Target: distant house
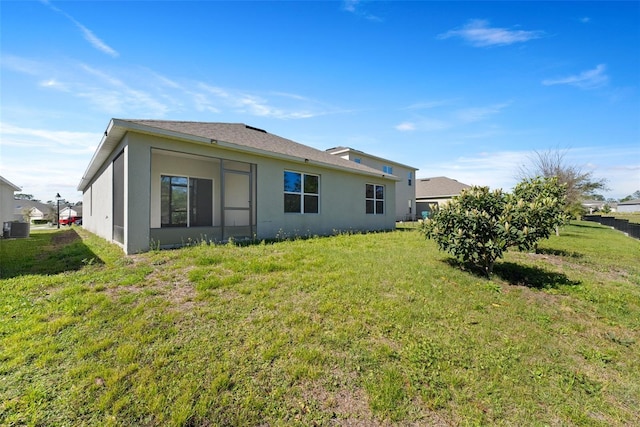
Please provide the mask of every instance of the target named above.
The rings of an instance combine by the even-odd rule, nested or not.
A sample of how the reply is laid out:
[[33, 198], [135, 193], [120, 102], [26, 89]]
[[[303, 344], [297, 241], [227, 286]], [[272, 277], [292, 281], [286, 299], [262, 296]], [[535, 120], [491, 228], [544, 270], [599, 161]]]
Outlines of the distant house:
[[618, 203], [617, 208], [617, 212], [620, 213], [629, 213], [640, 212], [640, 199], [632, 199], [634, 200], [629, 200], [625, 202], [622, 202]]
[[0, 226], [5, 222], [14, 221], [14, 203], [13, 205], [14, 197], [14, 193], [17, 191], [21, 191], [21, 188], [1, 176], [0, 177]]
[[82, 205], [75, 205], [73, 206], [64, 206], [66, 207], [60, 209], [59, 219], [62, 220], [67, 220], [77, 218], [81, 218], [82, 216]]
[[597, 200], [584, 200], [581, 204], [586, 211], [590, 214], [595, 212], [602, 211], [605, 205], [608, 205], [612, 213], [617, 211], [617, 203]]
[[392, 174], [400, 178], [396, 183], [395, 188], [396, 197], [395, 212], [395, 221], [408, 220], [414, 219], [416, 214], [416, 194], [415, 177], [417, 169], [413, 167], [382, 158], [347, 147], [336, 147], [326, 150], [326, 151], [332, 154], [354, 162], [368, 166], [388, 174]]
[[30, 200], [16, 199], [13, 202], [14, 212], [13, 210], [15, 220], [33, 223], [46, 220], [53, 221], [55, 217], [54, 207], [37, 201]]
[[262, 239], [301, 235], [326, 235], [341, 231], [389, 230], [395, 228], [396, 176], [269, 133], [244, 124], [112, 119], [78, 186], [83, 195], [83, 228], [122, 246], [126, 253], [146, 251], [151, 247], [172, 247], [199, 240], [220, 241], [231, 239]]
[[441, 176], [442, 177], [422, 178], [417, 180], [416, 185], [416, 199], [417, 211], [419, 215], [426, 213], [431, 212], [433, 206], [437, 206], [446, 203], [455, 196], [459, 195], [462, 190], [472, 187], [469, 185], [461, 183], [454, 179]]

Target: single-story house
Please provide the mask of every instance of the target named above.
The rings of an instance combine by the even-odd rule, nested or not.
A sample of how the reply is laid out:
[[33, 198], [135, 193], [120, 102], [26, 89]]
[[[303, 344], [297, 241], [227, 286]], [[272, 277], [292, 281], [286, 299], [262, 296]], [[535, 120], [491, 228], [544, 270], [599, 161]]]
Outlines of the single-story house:
[[76, 205], [72, 206], [64, 206], [66, 207], [60, 209], [59, 219], [80, 218], [82, 217], [82, 205]]
[[1, 176], [0, 177], [0, 226], [5, 222], [15, 221], [14, 214], [14, 193], [17, 191], [21, 191], [21, 188]]
[[457, 180], [442, 176], [441, 177], [421, 178], [416, 181], [416, 202], [418, 215], [423, 216], [427, 215], [432, 211], [432, 207], [445, 204], [455, 196], [459, 195], [463, 189], [471, 188], [471, 186], [466, 184], [460, 183]]
[[126, 254], [146, 251], [151, 248], [180, 246], [190, 241], [225, 241], [229, 239], [267, 239], [282, 236], [326, 235], [341, 231], [389, 230], [395, 228], [395, 183], [399, 180], [396, 176], [269, 133], [244, 124], [149, 120], [112, 119], [78, 186], [83, 195], [83, 228], [122, 246]]
[[416, 190], [415, 184], [416, 168], [382, 158], [351, 148], [342, 146], [325, 150], [329, 153], [357, 163], [365, 165], [386, 173], [398, 176], [400, 180], [396, 182], [395, 189], [396, 198], [395, 211], [395, 221], [414, 220], [416, 215]]
[[13, 201], [14, 209], [14, 219], [18, 221], [23, 221], [33, 223], [37, 221], [43, 221], [45, 220], [54, 221], [56, 213], [55, 208], [47, 204], [37, 201], [20, 199], [16, 199]]
[[612, 213], [617, 211], [617, 202], [611, 202], [596, 200], [582, 200], [581, 204], [585, 210], [589, 212], [589, 214], [603, 210], [605, 206], [608, 206]]
[[630, 200], [623, 202], [618, 203], [617, 208], [617, 212], [620, 213], [627, 213], [640, 212], [640, 199], [632, 199], [634, 200]]

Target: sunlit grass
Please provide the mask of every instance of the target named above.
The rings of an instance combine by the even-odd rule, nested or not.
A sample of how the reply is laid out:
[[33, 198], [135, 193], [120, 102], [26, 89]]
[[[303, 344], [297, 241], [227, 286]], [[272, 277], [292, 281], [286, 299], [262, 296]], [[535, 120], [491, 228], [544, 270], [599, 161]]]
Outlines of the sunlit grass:
[[462, 270], [416, 230], [362, 235], [342, 235], [244, 246], [202, 246], [124, 257], [119, 249], [77, 228], [80, 239], [70, 239], [63, 248], [71, 259], [83, 253], [85, 259], [58, 270], [54, 261], [44, 271], [29, 260], [39, 253], [37, 245], [54, 246], [58, 233], [43, 234], [41, 239], [1, 241], [5, 275], [0, 284], [0, 424], [8, 425], [367, 425], [387, 422], [392, 424], [633, 425], [640, 419], [640, 242], [597, 224], [581, 222], [563, 229], [560, 236], [541, 242], [538, 254], [511, 252], [498, 264], [492, 281]]

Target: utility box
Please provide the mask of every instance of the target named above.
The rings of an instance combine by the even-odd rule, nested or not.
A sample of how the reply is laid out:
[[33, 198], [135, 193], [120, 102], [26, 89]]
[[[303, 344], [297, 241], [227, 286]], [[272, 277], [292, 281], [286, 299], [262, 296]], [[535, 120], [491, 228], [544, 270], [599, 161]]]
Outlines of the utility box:
[[3, 229], [2, 238], [25, 238], [29, 237], [30, 231], [30, 224], [25, 222], [3, 222]]

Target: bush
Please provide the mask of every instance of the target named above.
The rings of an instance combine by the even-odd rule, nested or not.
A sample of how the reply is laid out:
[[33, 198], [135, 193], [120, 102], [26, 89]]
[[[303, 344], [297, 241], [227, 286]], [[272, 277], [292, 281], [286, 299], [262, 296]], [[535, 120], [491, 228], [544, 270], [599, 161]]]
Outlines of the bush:
[[426, 237], [435, 240], [441, 250], [449, 252], [461, 261], [479, 267], [489, 277], [492, 273], [495, 261], [503, 256], [504, 251], [513, 246], [521, 250], [529, 250], [536, 247], [538, 241], [543, 238], [547, 238], [555, 228], [567, 220], [563, 210], [565, 191], [555, 178], [526, 179], [517, 185], [513, 194], [504, 193], [500, 190], [490, 191], [488, 187], [474, 187], [464, 190], [448, 204], [436, 211], [434, 215], [423, 223], [423, 231]]

